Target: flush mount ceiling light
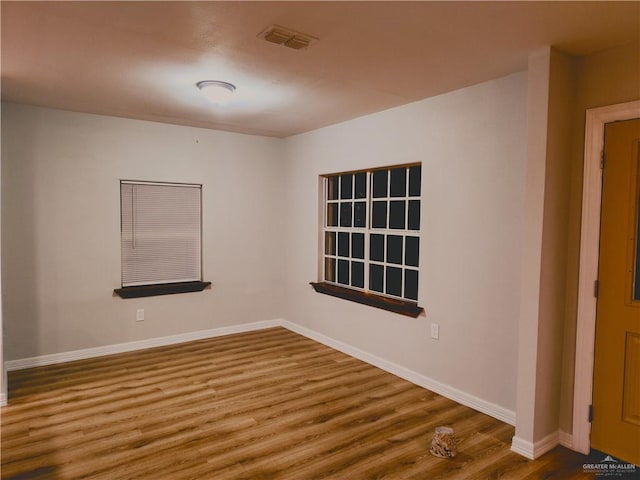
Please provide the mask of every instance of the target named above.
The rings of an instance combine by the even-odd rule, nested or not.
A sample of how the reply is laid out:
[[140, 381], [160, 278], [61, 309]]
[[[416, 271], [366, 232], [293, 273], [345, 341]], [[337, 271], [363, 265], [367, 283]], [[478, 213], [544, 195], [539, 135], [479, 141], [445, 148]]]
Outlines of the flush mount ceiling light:
[[205, 80], [197, 83], [196, 85], [201, 91], [207, 99], [214, 103], [218, 104], [228, 100], [236, 89], [235, 85], [227, 82], [214, 80]]

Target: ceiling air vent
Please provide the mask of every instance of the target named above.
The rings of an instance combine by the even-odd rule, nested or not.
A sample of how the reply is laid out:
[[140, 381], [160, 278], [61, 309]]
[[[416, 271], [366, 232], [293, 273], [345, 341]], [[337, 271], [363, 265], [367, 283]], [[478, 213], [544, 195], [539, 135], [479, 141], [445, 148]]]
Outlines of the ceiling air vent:
[[317, 38], [276, 25], [271, 25], [261, 32], [258, 37], [275, 44], [282, 45], [297, 50], [303, 49], [309, 46], [313, 43], [318, 40]]

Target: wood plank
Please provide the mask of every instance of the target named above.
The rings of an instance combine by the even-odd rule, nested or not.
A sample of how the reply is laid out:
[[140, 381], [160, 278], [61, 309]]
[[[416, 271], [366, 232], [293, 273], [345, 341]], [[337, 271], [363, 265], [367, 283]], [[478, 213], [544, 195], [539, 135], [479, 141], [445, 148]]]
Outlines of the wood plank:
[[[276, 328], [9, 373], [10, 404], [2, 410], [2, 479], [190, 479], [365, 479], [543, 478], [586, 479], [581, 466], [588, 458], [559, 447], [535, 462], [509, 451], [514, 428], [332, 349], [281, 328]], [[458, 457], [447, 461], [428, 454], [434, 427], [447, 424], [454, 427], [459, 440]]]

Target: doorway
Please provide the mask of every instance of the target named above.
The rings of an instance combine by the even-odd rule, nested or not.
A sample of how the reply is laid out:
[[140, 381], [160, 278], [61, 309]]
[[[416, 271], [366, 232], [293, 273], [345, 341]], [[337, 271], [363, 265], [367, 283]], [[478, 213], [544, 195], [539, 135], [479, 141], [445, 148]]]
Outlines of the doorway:
[[574, 386], [573, 419], [572, 435], [567, 443], [572, 449], [585, 454], [589, 453], [591, 446], [591, 433], [590, 410], [593, 390], [594, 354], [597, 303], [594, 288], [598, 275], [602, 186], [601, 156], [604, 148], [604, 130], [607, 123], [640, 117], [640, 101], [626, 103], [587, 110], [586, 116], [584, 169], [579, 277]]
[[598, 292], [596, 325], [591, 447], [632, 463], [640, 464], [640, 238], [638, 228], [640, 182], [638, 181], [640, 154], [640, 119], [635, 119], [605, 124], [605, 138], [601, 216]]

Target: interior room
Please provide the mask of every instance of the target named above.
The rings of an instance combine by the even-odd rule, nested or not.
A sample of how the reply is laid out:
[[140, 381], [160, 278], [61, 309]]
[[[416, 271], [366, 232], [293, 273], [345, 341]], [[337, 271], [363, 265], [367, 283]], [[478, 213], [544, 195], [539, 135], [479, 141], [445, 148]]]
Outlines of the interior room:
[[[141, 478], [411, 478], [438, 472], [445, 478], [592, 478], [586, 464], [600, 464], [605, 457], [629, 468], [640, 462], [640, 396], [620, 401], [631, 425], [624, 435], [600, 432], [598, 395], [619, 387], [598, 380], [598, 368], [633, 372], [640, 368], [640, 332], [628, 331], [619, 368], [599, 365], [599, 292], [609, 291], [598, 276], [601, 200], [610, 191], [626, 191], [629, 176], [602, 191], [606, 124], [640, 118], [640, 2], [33, 2], [1, 2], [1, 219], [0, 400], [2, 406], [2, 478], [134, 478], [129, 462]], [[82, 418], [72, 402], [90, 402], [94, 395], [138, 388], [154, 369], [192, 354], [188, 369], [214, 366], [194, 379], [162, 382], [155, 393], [200, 385], [213, 395], [247, 381], [243, 395], [259, 392], [267, 378], [301, 382], [303, 392], [345, 368], [344, 378], [320, 393], [308, 421], [337, 431], [343, 415], [363, 407], [371, 424], [349, 445], [354, 455], [329, 468], [329, 440], [317, 451], [308, 435], [278, 446], [282, 458], [214, 452], [205, 441], [285, 425], [258, 414], [213, 421], [180, 467], [177, 452], [163, 445], [154, 471], [135, 454], [155, 447], [141, 426], [128, 433], [95, 433], [95, 443], [108, 436], [110, 455], [92, 476], [63, 451], [66, 440], [82, 442], [88, 423], [116, 414], [115, 407]], [[140, 253], [145, 239], [128, 241], [127, 201], [144, 203], [145, 187], [194, 193], [192, 258]], [[411, 412], [415, 437], [406, 430], [388, 433], [389, 452], [370, 439], [379, 414], [367, 411], [367, 381], [384, 381], [411, 400], [384, 403], [384, 411]], [[458, 438], [456, 459], [430, 456], [435, 426], [452, 425]], [[188, 262], [195, 270], [149, 281], [135, 276], [154, 255], [179, 270]], [[181, 202], [172, 197], [162, 204], [151, 195], [149, 217], [175, 209], [175, 226], [187, 223]], [[620, 392], [639, 392], [640, 383], [621, 375]], [[338, 402], [328, 394], [350, 390], [366, 396]], [[623, 249], [635, 261], [637, 231]], [[142, 232], [146, 216], [134, 212], [131, 224]], [[225, 100], [206, 98], [210, 86], [228, 96]], [[608, 442], [612, 437], [627, 439], [621, 448]], [[64, 411], [50, 424], [57, 401]], [[30, 448], [29, 434], [46, 443]], [[213, 403], [224, 411], [236, 399]], [[173, 435], [169, 414], [162, 434]], [[189, 389], [179, 408], [189, 411]], [[126, 276], [130, 258], [136, 273]], [[636, 309], [630, 322], [640, 327]]]

